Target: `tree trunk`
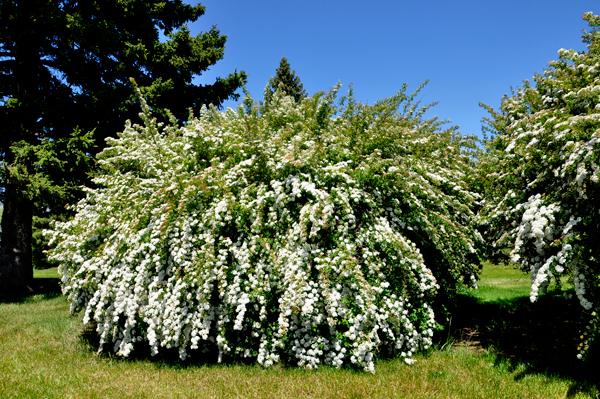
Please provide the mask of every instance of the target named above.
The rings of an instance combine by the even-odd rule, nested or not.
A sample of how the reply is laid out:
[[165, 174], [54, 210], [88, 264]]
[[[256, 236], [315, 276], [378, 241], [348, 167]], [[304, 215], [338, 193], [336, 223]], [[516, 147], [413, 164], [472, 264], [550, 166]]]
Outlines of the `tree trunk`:
[[33, 203], [29, 200], [20, 198], [18, 190], [14, 186], [5, 185], [4, 206], [2, 221], [2, 238], [0, 244], [0, 294], [8, 292], [20, 292], [31, 289], [33, 274], [31, 245], [32, 233]]

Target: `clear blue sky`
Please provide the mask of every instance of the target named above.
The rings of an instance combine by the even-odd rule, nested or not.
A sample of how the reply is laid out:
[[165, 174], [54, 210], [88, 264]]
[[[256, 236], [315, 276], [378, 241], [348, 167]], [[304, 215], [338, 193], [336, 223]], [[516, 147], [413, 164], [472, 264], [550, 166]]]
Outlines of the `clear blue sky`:
[[[190, 27], [194, 35], [215, 25], [228, 37], [224, 58], [198, 79], [202, 83], [210, 83], [218, 76], [225, 76], [234, 69], [245, 70], [249, 75], [247, 87], [255, 99], [262, 100], [264, 87], [285, 55], [309, 94], [328, 89], [339, 81], [343, 83], [342, 92], [352, 83], [358, 100], [370, 103], [395, 94], [405, 81], [411, 91], [428, 78], [430, 82], [421, 93], [423, 103], [440, 102], [427, 115], [453, 120], [463, 134], [481, 134], [481, 119], [487, 113], [477, 105], [481, 101], [497, 108], [503, 95], [544, 69], [549, 61], [556, 59], [559, 48], [571, 48], [582, 52], [586, 47], [581, 41], [581, 31], [588, 27], [581, 17], [587, 11], [600, 12], [600, 3], [589, 0], [551, 0], [543, 1], [523, 0], [487, 1], [483, 0], [343, 1], [280, 1], [267, 0], [247, 1], [203, 0], [207, 13]], [[224, 106], [233, 107], [238, 103], [229, 100]]]

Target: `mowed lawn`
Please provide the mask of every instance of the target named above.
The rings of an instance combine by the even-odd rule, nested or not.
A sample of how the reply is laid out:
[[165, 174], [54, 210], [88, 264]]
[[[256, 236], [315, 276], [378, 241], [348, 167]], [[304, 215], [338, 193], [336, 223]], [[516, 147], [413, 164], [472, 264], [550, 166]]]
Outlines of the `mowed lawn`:
[[266, 370], [258, 366], [235, 364], [204, 364], [200, 360], [182, 363], [170, 358], [155, 359], [149, 358], [123, 359], [110, 355], [97, 355], [83, 329], [80, 315], [70, 316], [67, 299], [59, 295], [56, 269], [36, 271], [36, 294], [18, 298], [2, 298], [0, 305], [0, 398], [376, 398], [597, 398], [600, 386], [590, 369], [574, 358], [576, 353], [571, 345], [576, 337], [559, 332], [577, 321], [573, 316], [574, 304], [551, 292], [534, 305], [529, 302], [529, 277], [516, 270], [487, 264], [484, 268], [479, 290], [463, 296], [446, 330], [439, 332], [437, 348], [416, 357], [418, 361], [410, 366], [399, 360], [382, 360], [376, 363], [375, 375], [348, 369], [337, 370], [325, 366], [314, 372], [280, 365]]

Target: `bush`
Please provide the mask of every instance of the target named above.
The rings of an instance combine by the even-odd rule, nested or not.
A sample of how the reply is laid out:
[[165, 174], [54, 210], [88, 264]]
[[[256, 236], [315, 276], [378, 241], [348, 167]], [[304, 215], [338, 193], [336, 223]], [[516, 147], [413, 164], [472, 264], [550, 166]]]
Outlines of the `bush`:
[[588, 12], [583, 17], [588, 21], [592, 30], [582, 36], [589, 49], [583, 53], [561, 49], [558, 61], [551, 62], [544, 74], [534, 76], [535, 87], [527, 82], [511, 96], [504, 96], [499, 113], [488, 108], [492, 114], [489, 125], [496, 136], [487, 144], [489, 150], [481, 164], [483, 171], [489, 172], [484, 206], [479, 215], [486, 230], [486, 237], [498, 248], [511, 246], [510, 259], [522, 269], [532, 273], [531, 299], [532, 303], [554, 280], [560, 287], [560, 277], [568, 276], [583, 310], [591, 321], [584, 334], [580, 357], [597, 334], [600, 297], [600, 247], [596, 244], [600, 233], [600, 187], [598, 179], [600, 174], [600, 85], [600, 18]]
[[158, 125], [142, 101], [144, 126], [128, 125], [118, 139], [108, 139], [108, 147], [98, 157], [103, 173], [94, 180], [100, 188], [87, 191], [87, 197], [76, 205], [76, 219], [58, 224], [50, 234], [54, 248], [50, 258], [59, 262], [64, 293], [70, 296], [72, 312], [84, 309], [84, 322], [96, 321], [102, 349], [110, 341], [119, 355], [127, 356], [136, 344], [147, 340], [154, 354], [162, 348], [178, 348], [181, 359], [192, 353], [218, 351], [218, 359], [250, 359], [267, 366], [280, 361], [312, 369], [323, 363], [337, 367], [350, 363], [372, 372], [374, 355], [400, 355], [409, 361], [418, 349], [430, 347], [435, 323], [433, 306], [436, 290], [451, 298], [460, 284], [474, 285], [478, 268], [475, 249], [480, 243], [471, 225], [474, 196], [467, 188], [474, 169], [466, 146], [473, 147], [473, 139], [460, 136], [454, 128], [440, 131], [441, 121], [422, 118], [429, 106], [421, 108], [403, 91], [372, 106], [357, 103], [350, 94], [334, 104], [338, 86], [326, 94], [317, 94], [298, 103], [278, 92], [269, 107], [261, 109], [248, 96], [238, 110], [203, 109], [201, 116], [179, 127]]

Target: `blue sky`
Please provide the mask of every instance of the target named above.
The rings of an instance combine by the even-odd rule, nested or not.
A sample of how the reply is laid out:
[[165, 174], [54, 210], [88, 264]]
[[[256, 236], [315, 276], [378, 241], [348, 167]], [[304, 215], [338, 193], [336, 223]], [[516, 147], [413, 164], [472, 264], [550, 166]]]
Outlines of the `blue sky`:
[[[487, 113], [478, 105], [480, 101], [497, 108], [503, 95], [544, 69], [549, 61], [556, 59], [559, 48], [571, 48], [582, 52], [586, 47], [581, 41], [581, 31], [588, 27], [581, 17], [587, 11], [600, 12], [598, 2], [588, 0], [506, 1], [464, 0], [448, 1], [428, 0], [398, 1], [280, 1], [265, 0], [247, 1], [203, 0], [207, 13], [189, 27], [194, 35], [215, 25], [228, 37], [224, 58], [198, 79], [202, 83], [210, 83], [218, 76], [225, 76], [234, 69], [245, 70], [249, 75], [248, 88], [255, 99], [262, 100], [264, 88], [270, 76], [274, 75], [282, 55], [287, 58], [309, 94], [328, 89], [341, 80], [343, 94], [353, 83], [356, 99], [369, 104], [395, 94], [406, 81], [411, 91], [428, 78], [430, 83], [420, 92], [422, 103], [439, 102], [427, 115], [453, 120], [463, 134], [481, 134], [481, 119]], [[233, 107], [238, 103], [230, 101], [223, 105]]]

